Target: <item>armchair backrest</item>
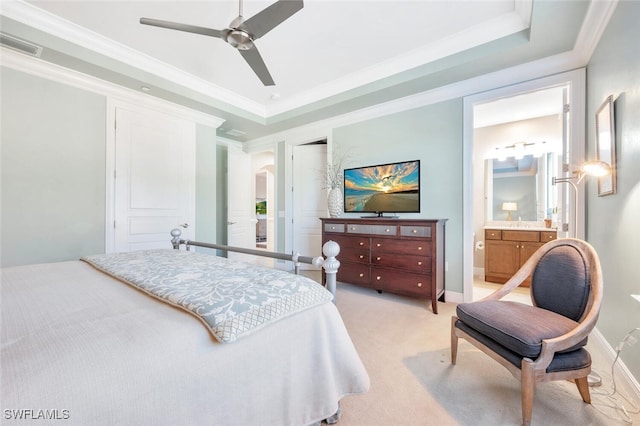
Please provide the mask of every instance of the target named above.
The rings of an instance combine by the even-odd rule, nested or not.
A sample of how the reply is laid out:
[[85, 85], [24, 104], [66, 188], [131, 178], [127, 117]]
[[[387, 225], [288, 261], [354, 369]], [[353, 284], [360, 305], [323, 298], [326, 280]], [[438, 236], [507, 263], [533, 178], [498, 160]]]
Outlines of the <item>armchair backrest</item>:
[[593, 283], [600, 286], [597, 290], [597, 295], [600, 296], [601, 281], [599, 260], [595, 251], [587, 244], [581, 241], [570, 239], [564, 239], [548, 243], [550, 247], [540, 257], [532, 275], [531, 292], [532, 301], [535, 306], [555, 312], [578, 322], [582, 320], [593, 303], [594, 295]]

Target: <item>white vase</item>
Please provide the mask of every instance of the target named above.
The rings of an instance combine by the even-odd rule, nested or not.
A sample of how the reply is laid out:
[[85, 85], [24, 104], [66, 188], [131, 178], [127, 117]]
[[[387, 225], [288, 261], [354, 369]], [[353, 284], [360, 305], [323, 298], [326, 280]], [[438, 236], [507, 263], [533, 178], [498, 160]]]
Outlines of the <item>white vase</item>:
[[327, 203], [329, 216], [333, 218], [339, 217], [343, 211], [343, 201], [342, 192], [341, 188], [332, 188], [328, 194], [328, 198]]

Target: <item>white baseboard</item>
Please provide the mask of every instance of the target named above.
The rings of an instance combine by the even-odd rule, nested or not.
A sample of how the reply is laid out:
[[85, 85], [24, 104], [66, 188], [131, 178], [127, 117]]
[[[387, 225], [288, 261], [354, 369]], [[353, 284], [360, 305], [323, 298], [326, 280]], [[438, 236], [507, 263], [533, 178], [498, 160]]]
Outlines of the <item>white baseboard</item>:
[[482, 277], [484, 280], [484, 275], [485, 275], [484, 271], [484, 267], [474, 267], [473, 272], [474, 277]]
[[[633, 394], [634, 395], [629, 395], [634, 401], [640, 401], [640, 384], [626, 366], [622, 360], [619, 357], [614, 367], [614, 372], [616, 379], [616, 383], [621, 385], [622, 388]], [[589, 336], [592, 350], [597, 350], [602, 357], [606, 360], [608, 367], [612, 365], [616, 357], [616, 351], [607, 341], [596, 327]]]
[[463, 293], [449, 291], [445, 290], [445, 301], [448, 302], [455, 303], [460, 304], [458, 303], [463, 303], [464, 301]]

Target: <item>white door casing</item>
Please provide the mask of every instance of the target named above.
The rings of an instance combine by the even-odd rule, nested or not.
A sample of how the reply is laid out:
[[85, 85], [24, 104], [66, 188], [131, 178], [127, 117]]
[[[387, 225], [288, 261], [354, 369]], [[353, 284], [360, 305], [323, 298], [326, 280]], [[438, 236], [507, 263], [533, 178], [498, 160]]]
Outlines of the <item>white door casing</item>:
[[116, 107], [114, 198], [114, 251], [131, 251], [155, 248], [170, 248], [170, 230], [182, 224], [188, 227], [182, 228], [183, 238], [193, 239], [195, 232], [195, 123], [151, 110], [137, 111]]
[[[326, 191], [322, 189], [322, 174], [326, 168], [327, 148], [326, 144], [295, 145], [293, 156], [293, 206], [294, 210], [293, 219], [293, 251], [303, 256], [318, 256], [322, 254], [322, 237], [320, 217], [325, 217], [327, 213], [327, 198]], [[303, 264], [300, 269], [314, 269], [314, 266]]]

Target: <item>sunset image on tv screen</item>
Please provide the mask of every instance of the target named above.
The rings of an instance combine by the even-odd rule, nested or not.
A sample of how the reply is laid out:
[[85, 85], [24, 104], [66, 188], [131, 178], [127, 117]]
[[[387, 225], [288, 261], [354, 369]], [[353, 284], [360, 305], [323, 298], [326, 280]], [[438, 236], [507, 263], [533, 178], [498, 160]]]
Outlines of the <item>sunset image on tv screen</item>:
[[413, 161], [349, 169], [344, 170], [345, 212], [420, 212], [419, 199], [419, 183], [420, 177], [418, 160]]

